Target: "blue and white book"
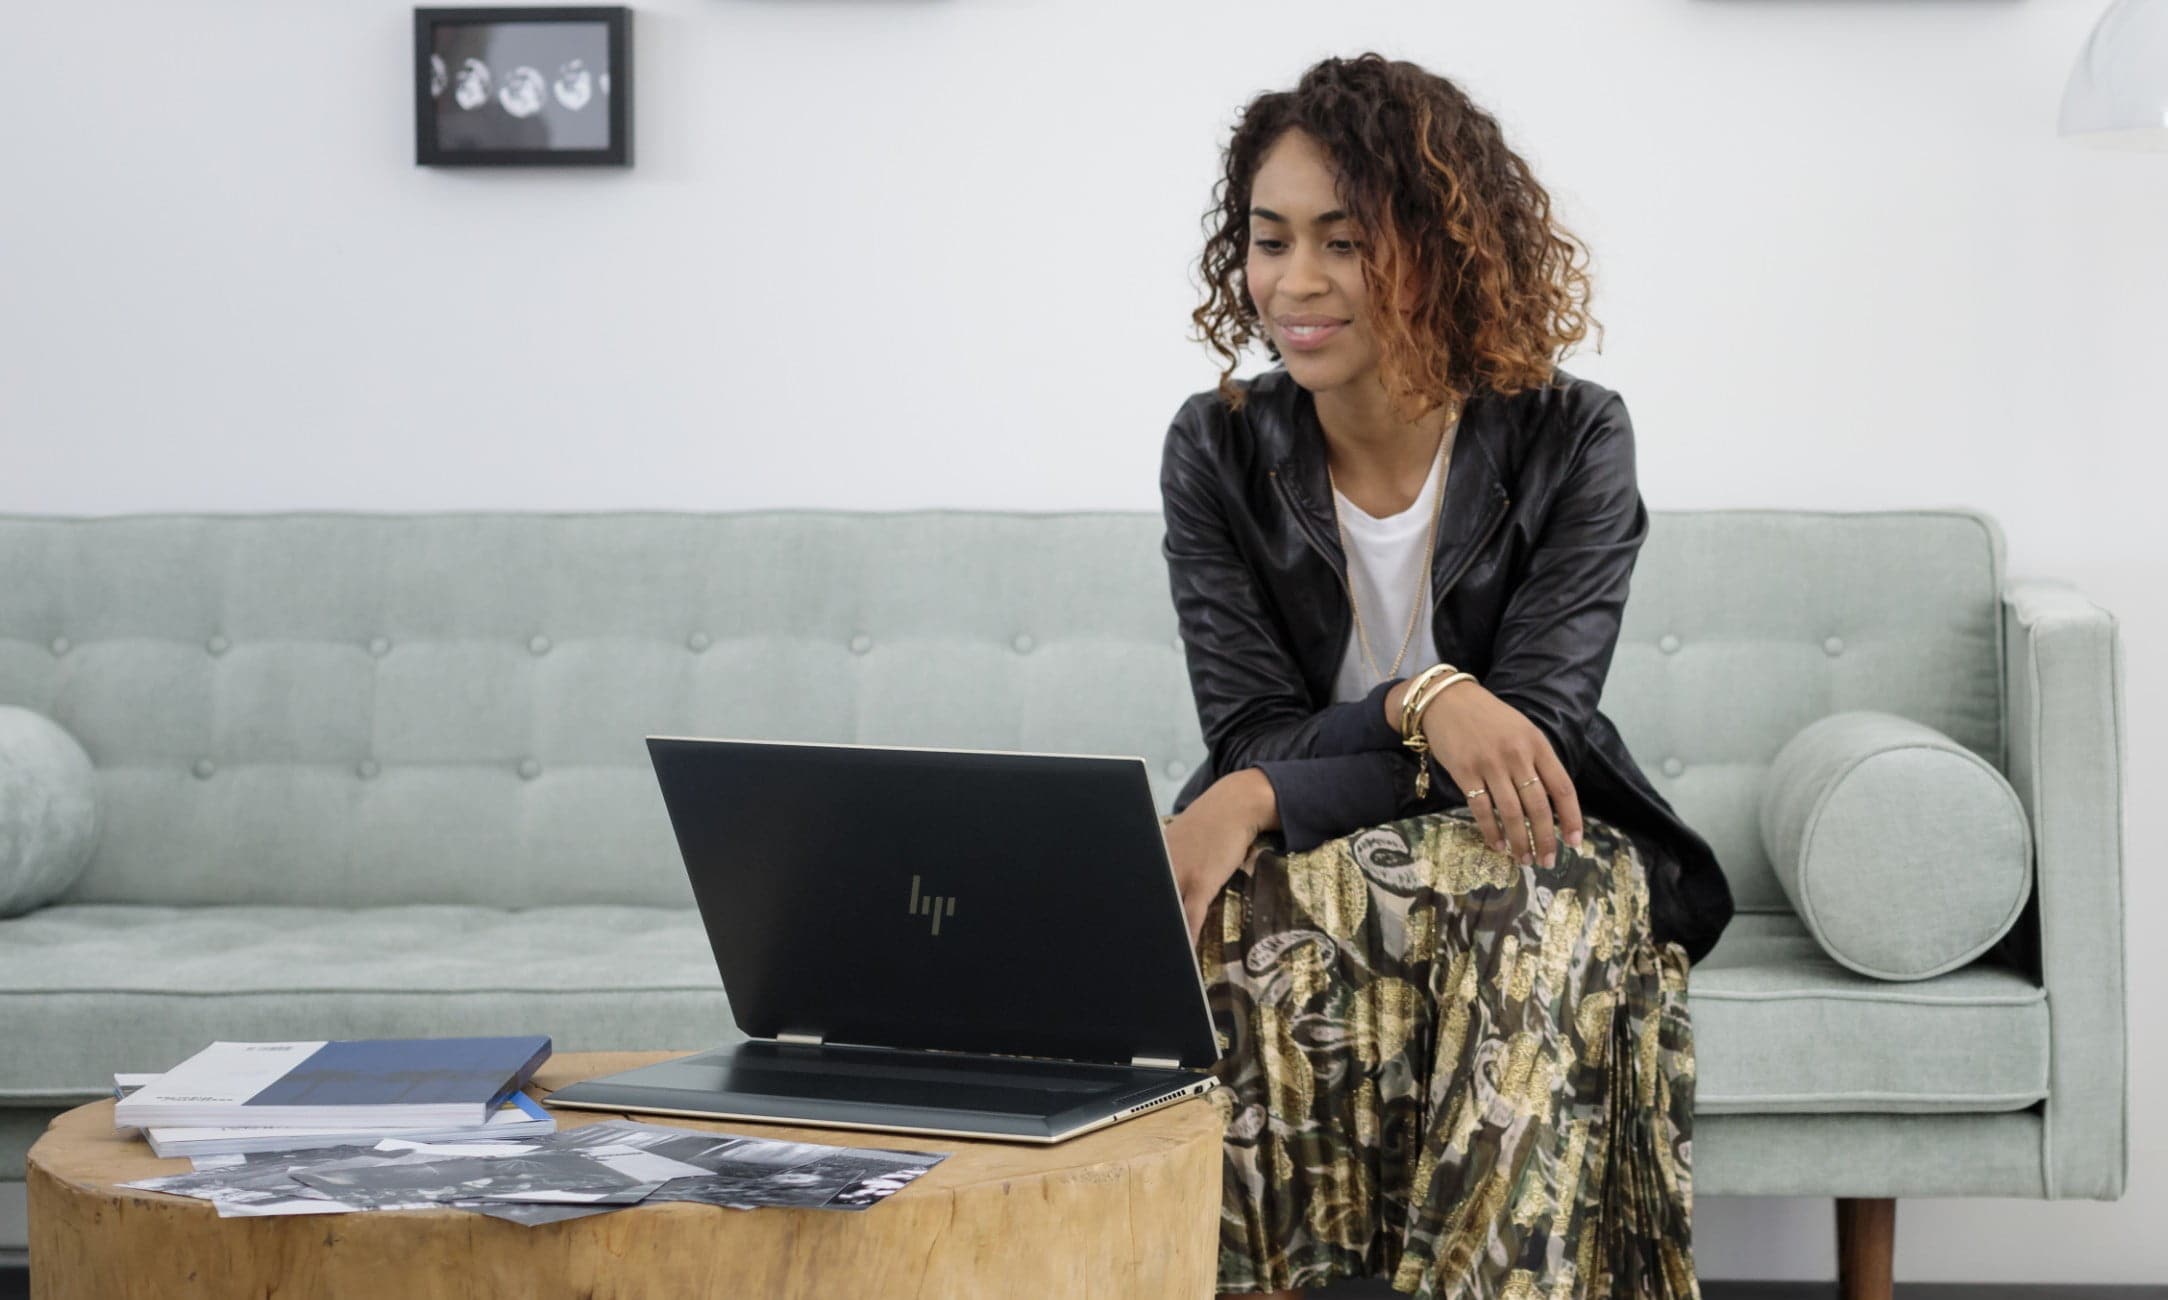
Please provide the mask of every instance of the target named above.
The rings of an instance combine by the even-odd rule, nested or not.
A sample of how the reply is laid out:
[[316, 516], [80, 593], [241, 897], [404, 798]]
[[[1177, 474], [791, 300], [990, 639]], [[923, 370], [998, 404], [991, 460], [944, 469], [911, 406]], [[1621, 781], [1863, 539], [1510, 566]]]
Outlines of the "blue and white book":
[[485, 1038], [386, 1039], [252, 1043], [218, 1041], [115, 1103], [115, 1127], [445, 1128], [482, 1126], [551, 1054], [551, 1041], [546, 1035]]
[[343, 1145], [372, 1146], [384, 1138], [418, 1142], [501, 1141], [551, 1134], [557, 1130], [556, 1119], [525, 1093], [517, 1092], [482, 1126], [419, 1128], [306, 1129], [277, 1127], [153, 1127], [143, 1134], [154, 1153], [161, 1157], [198, 1156], [314, 1150]]

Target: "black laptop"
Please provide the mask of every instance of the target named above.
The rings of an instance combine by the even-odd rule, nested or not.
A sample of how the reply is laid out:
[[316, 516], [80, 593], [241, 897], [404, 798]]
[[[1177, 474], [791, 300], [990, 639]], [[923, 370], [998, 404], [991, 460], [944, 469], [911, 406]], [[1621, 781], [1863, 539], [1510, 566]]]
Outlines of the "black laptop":
[[1143, 758], [649, 736], [648, 748], [735, 1019], [749, 1041], [569, 1086], [548, 1097], [557, 1106], [1051, 1143], [1208, 1090], [1218, 1050]]

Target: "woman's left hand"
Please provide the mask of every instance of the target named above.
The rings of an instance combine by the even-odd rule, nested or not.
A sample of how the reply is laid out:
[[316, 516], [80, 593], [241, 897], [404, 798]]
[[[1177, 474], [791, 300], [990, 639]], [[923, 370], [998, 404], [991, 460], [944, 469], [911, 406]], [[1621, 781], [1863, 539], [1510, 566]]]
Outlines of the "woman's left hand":
[[1420, 723], [1436, 763], [1465, 791], [1477, 791], [1467, 802], [1491, 847], [1524, 863], [1556, 864], [1558, 840], [1578, 849], [1585, 826], [1576, 788], [1545, 735], [1522, 712], [1471, 679], [1446, 687], [1432, 699]]

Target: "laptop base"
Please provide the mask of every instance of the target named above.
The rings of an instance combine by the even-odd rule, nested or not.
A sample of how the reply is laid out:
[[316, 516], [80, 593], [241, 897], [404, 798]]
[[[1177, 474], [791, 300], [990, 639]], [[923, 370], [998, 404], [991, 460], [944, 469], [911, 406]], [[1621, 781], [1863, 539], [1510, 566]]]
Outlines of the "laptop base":
[[570, 1085], [544, 1099], [549, 1106], [1045, 1144], [1058, 1142], [1200, 1093], [1218, 1082], [1206, 1071], [840, 1045], [786, 1043], [755, 1039]]

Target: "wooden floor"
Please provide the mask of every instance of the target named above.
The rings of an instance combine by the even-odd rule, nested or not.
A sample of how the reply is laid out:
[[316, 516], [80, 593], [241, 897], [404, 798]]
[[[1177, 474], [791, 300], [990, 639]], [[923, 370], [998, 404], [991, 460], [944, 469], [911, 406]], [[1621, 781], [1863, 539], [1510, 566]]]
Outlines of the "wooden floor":
[[[2168, 1300], [2168, 1285], [2080, 1286], [1927, 1283], [1907, 1284], [1900, 1281], [1895, 1288], [1896, 1300]], [[1723, 1281], [1704, 1281], [1700, 1284], [1704, 1300], [1834, 1300], [1834, 1283], [1795, 1283]], [[0, 1300], [26, 1300], [29, 1294], [27, 1270], [20, 1252], [0, 1252]], [[1334, 1287], [1330, 1300], [1369, 1300], [1373, 1295], [1380, 1300], [1401, 1295], [1379, 1282], [1374, 1288]]]

